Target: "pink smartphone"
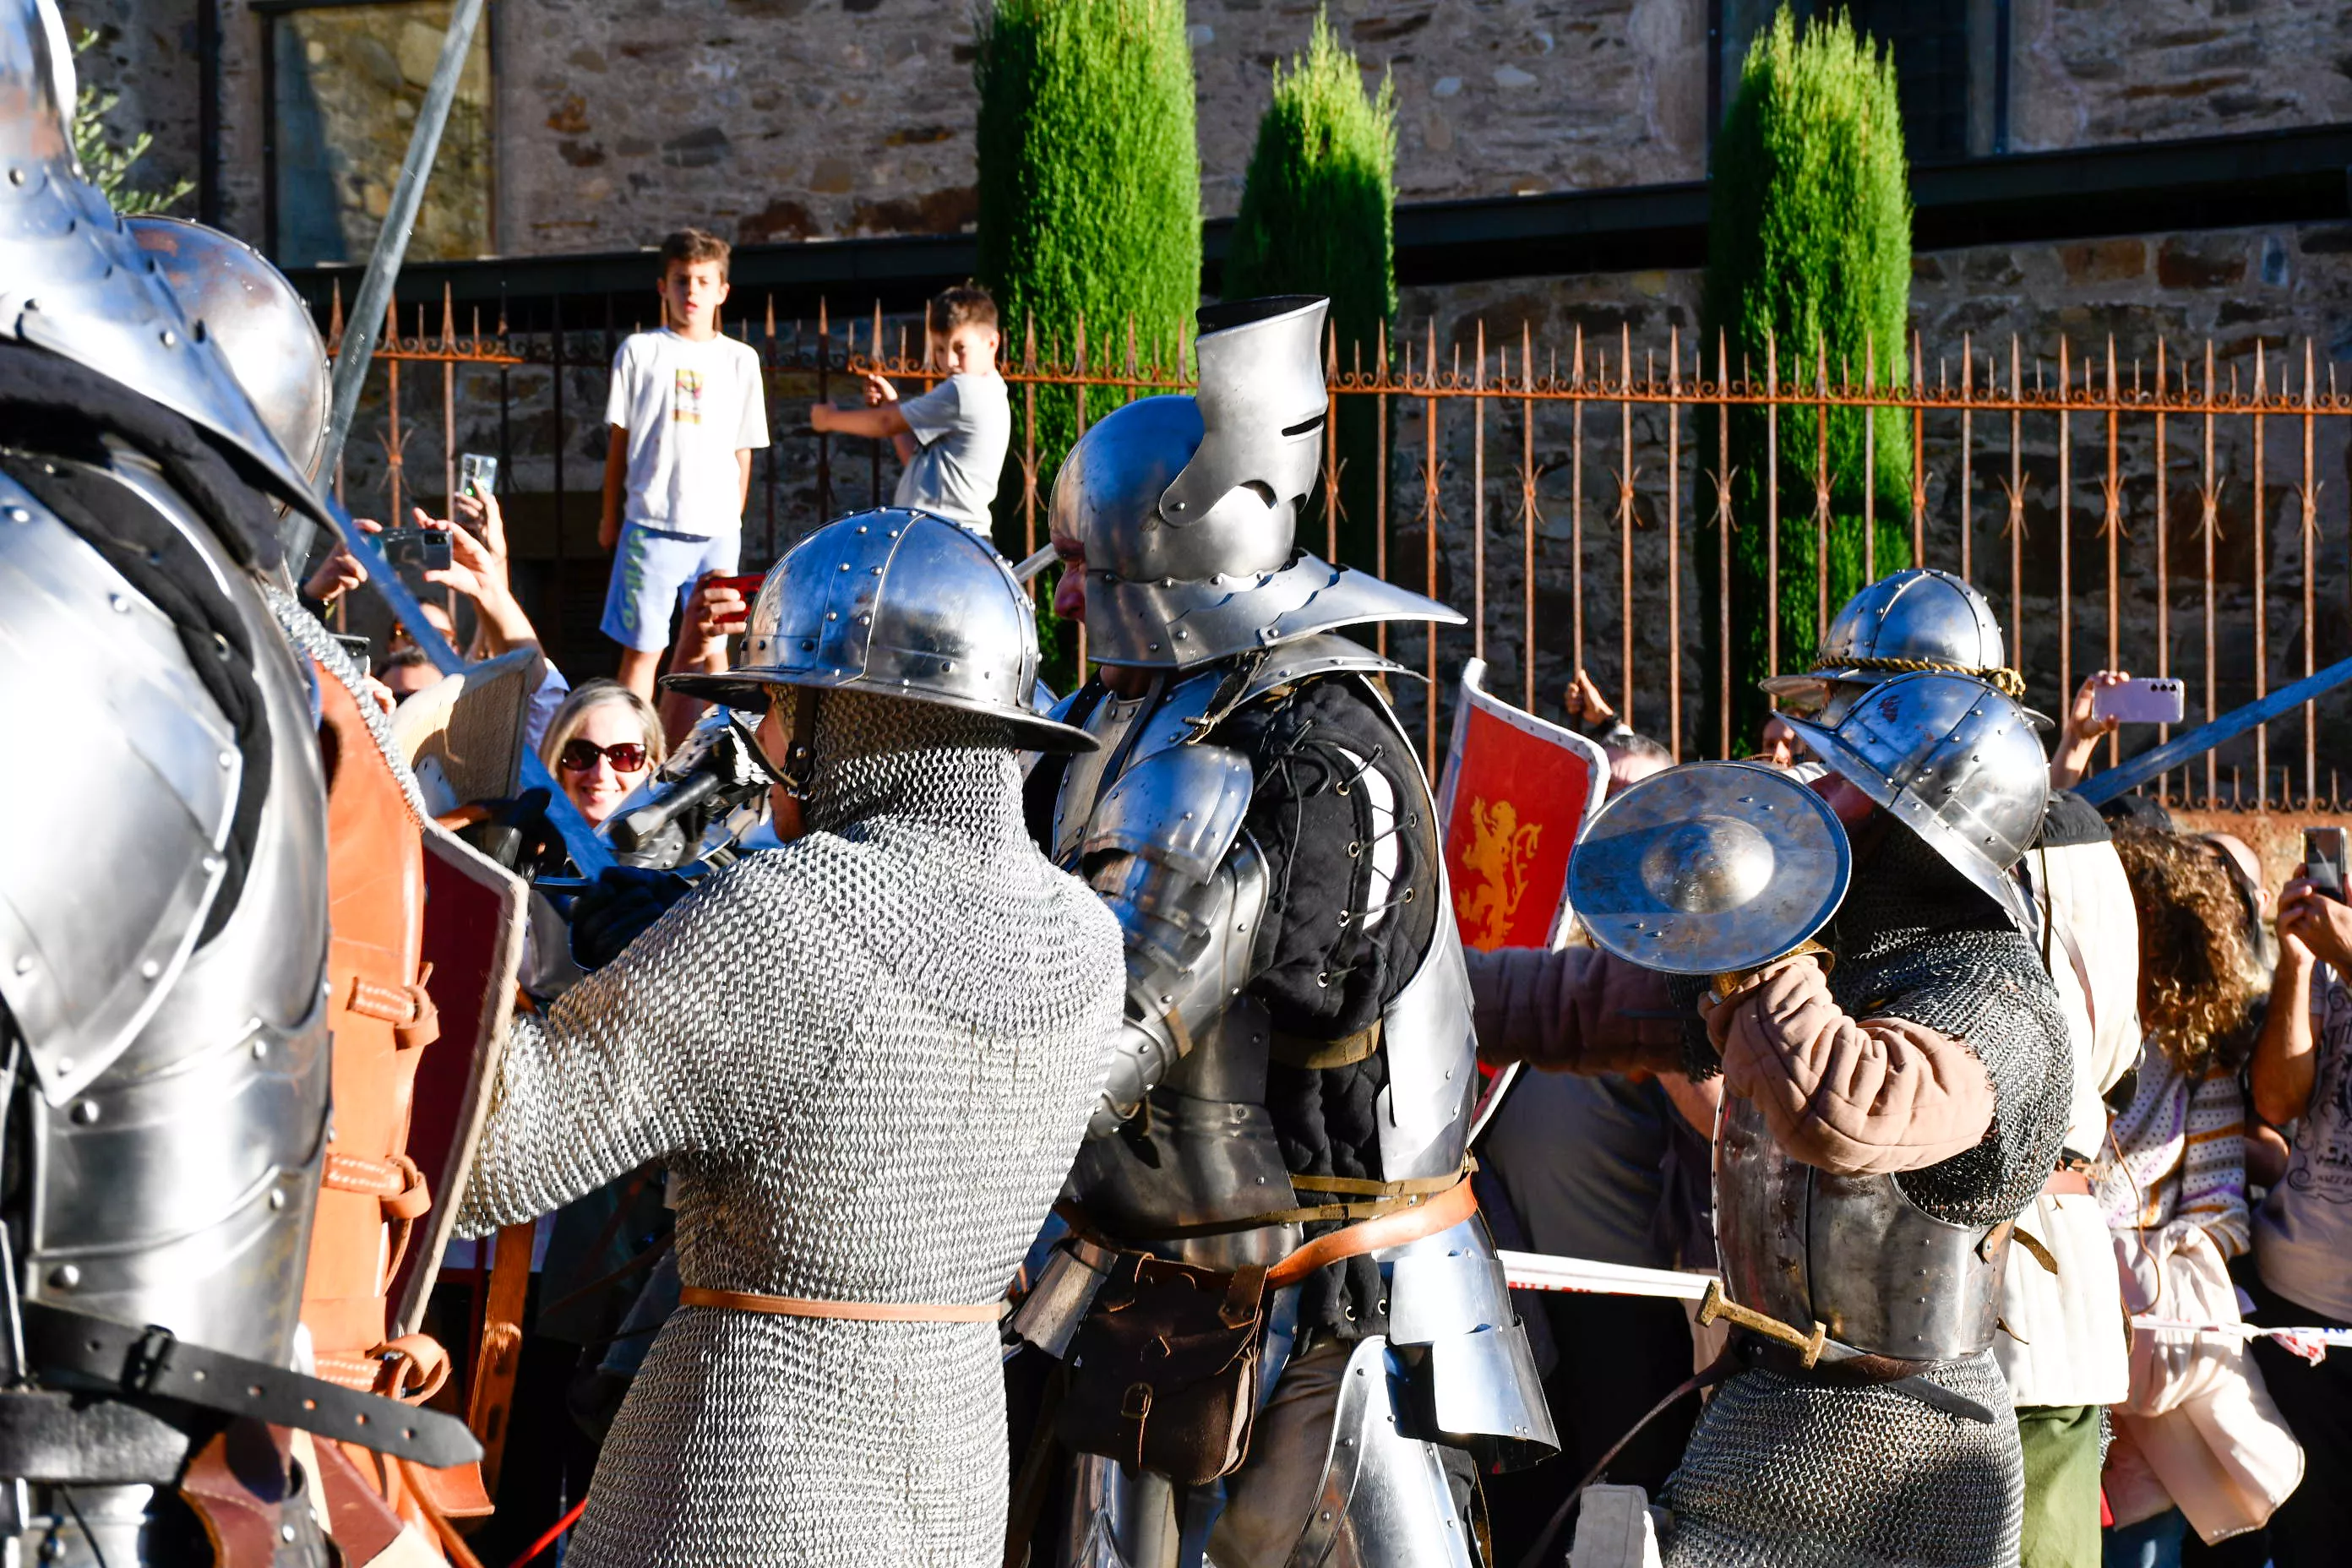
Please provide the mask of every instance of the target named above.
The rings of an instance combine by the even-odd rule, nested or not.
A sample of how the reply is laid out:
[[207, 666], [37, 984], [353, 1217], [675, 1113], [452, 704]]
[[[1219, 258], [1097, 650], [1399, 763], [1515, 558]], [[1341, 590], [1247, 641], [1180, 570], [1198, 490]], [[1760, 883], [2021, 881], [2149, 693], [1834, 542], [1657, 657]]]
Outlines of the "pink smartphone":
[[2183, 681], [2174, 679], [2140, 678], [2095, 690], [2092, 709], [2095, 719], [2113, 719], [2122, 722], [2179, 723], [2185, 712], [2185, 689]]

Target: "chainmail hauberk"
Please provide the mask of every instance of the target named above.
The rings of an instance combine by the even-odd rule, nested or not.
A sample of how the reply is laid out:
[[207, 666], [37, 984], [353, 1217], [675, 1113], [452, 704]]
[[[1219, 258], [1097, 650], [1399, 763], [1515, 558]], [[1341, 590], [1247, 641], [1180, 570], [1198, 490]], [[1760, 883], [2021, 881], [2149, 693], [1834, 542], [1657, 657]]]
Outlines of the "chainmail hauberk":
[[[687, 1286], [838, 1300], [979, 1304], [1001, 1298], [1070, 1164], [1100, 1085], [1123, 1002], [1119, 934], [1101, 902], [1035, 852], [1022, 829], [1017, 767], [1001, 723], [941, 707], [831, 691], [820, 697], [804, 837], [713, 875], [614, 962], [569, 992], [543, 1021], [518, 1020], [460, 1216], [468, 1234], [530, 1218], [652, 1160], [677, 1173], [679, 1270]], [[663, 1327], [608, 1438], [569, 1559], [583, 1568], [714, 1563], [887, 1568], [992, 1563], [1001, 1552], [1006, 1481], [997, 1329], [990, 1323], [821, 1320], [687, 1307]]]

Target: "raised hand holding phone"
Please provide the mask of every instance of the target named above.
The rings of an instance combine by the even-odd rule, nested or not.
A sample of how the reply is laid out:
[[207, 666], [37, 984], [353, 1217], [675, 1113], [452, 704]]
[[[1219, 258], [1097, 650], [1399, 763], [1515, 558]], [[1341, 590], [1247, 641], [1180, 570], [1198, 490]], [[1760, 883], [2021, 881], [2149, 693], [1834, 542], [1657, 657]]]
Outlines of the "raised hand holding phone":
[[2108, 727], [2124, 722], [2179, 723], [2185, 713], [2185, 687], [2180, 679], [2166, 678], [2127, 678], [2095, 686], [2091, 694], [2091, 716], [2095, 720], [2108, 721]]

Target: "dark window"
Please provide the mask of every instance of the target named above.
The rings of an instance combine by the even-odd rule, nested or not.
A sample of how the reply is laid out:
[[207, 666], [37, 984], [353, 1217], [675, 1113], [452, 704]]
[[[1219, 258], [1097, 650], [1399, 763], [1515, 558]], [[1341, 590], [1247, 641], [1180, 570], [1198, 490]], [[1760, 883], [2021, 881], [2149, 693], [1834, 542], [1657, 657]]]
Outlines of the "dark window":
[[[266, 122], [267, 224], [272, 254], [282, 267], [365, 260], [373, 247], [452, 10], [450, 0], [262, 0]], [[490, 27], [487, 15], [478, 26], [406, 254], [416, 260], [468, 258], [493, 250]]]
[[1892, 49], [1907, 155], [1914, 163], [1950, 161], [1969, 155], [1969, 54], [1968, 34], [1969, 0], [1849, 0], [1847, 9], [1857, 29]]
[[1843, 8], [1860, 30], [1891, 48], [1896, 74], [1907, 156], [1916, 165], [2007, 151], [2008, 0], [1711, 0], [1710, 97], [1717, 122], [1735, 91], [1748, 45], [1785, 3], [1801, 19]]

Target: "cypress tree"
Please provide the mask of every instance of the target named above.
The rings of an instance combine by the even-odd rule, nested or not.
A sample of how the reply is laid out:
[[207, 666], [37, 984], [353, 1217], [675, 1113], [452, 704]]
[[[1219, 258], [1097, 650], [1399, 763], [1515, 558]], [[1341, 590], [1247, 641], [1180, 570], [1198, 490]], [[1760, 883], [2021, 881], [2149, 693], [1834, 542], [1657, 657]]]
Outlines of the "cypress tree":
[[[1352, 367], [1357, 350], [1368, 368], [1396, 310], [1392, 229], [1395, 138], [1392, 83], [1386, 78], [1368, 95], [1356, 57], [1333, 36], [1325, 15], [1318, 12], [1305, 52], [1274, 68], [1272, 100], [1261, 119], [1223, 274], [1223, 294], [1231, 299], [1285, 293], [1328, 294], [1341, 368]], [[1378, 451], [1370, 399], [1356, 399], [1334, 424], [1341, 473], [1341, 556], [1359, 561], [1370, 559]], [[1305, 541], [1321, 549], [1320, 490], [1315, 517], [1306, 520]]]
[[[1857, 34], [1841, 10], [1800, 29], [1785, 7], [1752, 47], [1711, 158], [1711, 223], [1701, 322], [1710, 374], [1718, 342], [1727, 345], [1734, 376], [1742, 363], [1761, 383], [1771, 344], [1781, 385], [1811, 389], [1824, 355], [1829, 383], [1864, 384], [1866, 360], [1879, 386], [1906, 384], [1911, 208], [1892, 58]], [[1828, 600], [1832, 612], [1864, 582], [1864, 484], [1875, 486], [1877, 574], [1908, 566], [1911, 471], [1909, 416], [1900, 409], [1875, 410], [1875, 473], [1864, 475], [1865, 410], [1832, 409], [1827, 421], [1831, 506]], [[1736, 751], [1753, 743], [1768, 705], [1754, 685], [1767, 670], [1765, 496], [1767, 425], [1762, 408], [1734, 408], [1729, 418], [1736, 527], [1731, 541], [1733, 742]], [[1783, 406], [1779, 416], [1780, 666], [1802, 669], [1819, 637], [1815, 479], [1821, 432], [1811, 409]], [[1701, 548], [1707, 669], [1717, 669], [1717, 535], [1710, 530]], [[1712, 672], [1706, 682], [1711, 721], [1719, 699]], [[1711, 426], [1700, 450], [1715, 450]]]
[[[1140, 359], [1167, 361], [1199, 298], [1202, 250], [1194, 84], [1181, 0], [996, 0], [979, 20], [977, 57], [978, 247], [981, 277], [997, 299], [1010, 357], [1016, 363], [1033, 325], [1040, 356], [1075, 353], [1082, 322], [1090, 367], [1123, 366], [1129, 321], [1133, 320]], [[1060, 461], [1077, 434], [1076, 398], [1064, 390], [1039, 388], [1035, 400], [1041, 513]], [[1053, 571], [1039, 581], [1040, 637], [1056, 685], [1074, 674], [1069, 640], [1048, 610]], [[1091, 388], [1087, 403], [1090, 421], [1124, 401], [1115, 390]], [[1000, 495], [1020, 496], [1017, 439]]]

